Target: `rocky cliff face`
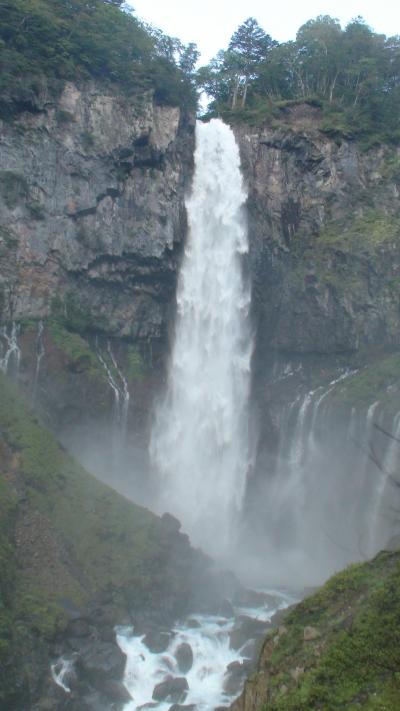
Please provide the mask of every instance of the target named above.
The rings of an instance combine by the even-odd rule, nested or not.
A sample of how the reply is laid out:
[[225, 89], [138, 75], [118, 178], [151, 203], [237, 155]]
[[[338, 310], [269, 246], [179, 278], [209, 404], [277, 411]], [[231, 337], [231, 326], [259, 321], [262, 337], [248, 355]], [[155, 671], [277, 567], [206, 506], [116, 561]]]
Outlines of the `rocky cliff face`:
[[[376, 146], [366, 150], [353, 139], [324, 134], [319, 128], [319, 110], [306, 104], [283, 109], [280, 122], [258, 129], [243, 125], [234, 127], [241, 151], [243, 169], [249, 192], [248, 209], [255, 345], [253, 368], [253, 398], [260, 415], [261, 443], [271, 453], [278, 445], [281, 410], [306, 392], [329, 383], [350, 368], [361, 370], [369, 364], [370, 372], [387, 371], [384, 358], [399, 347], [400, 319], [400, 149], [392, 146]], [[363, 408], [386, 397], [388, 388], [392, 388], [397, 405], [392, 403], [392, 411], [400, 410], [400, 397], [397, 384], [400, 372], [388, 372], [369, 388], [352, 388], [349, 377], [346, 402], [349, 417], [352, 406]]]
[[165, 353], [169, 319], [173, 313], [177, 267], [186, 225], [184, 194], [191, 176], [194, 139], [194, 118], [175, 107], [156, 105], [151, 92], [129, 97], [112, 94], [91, 83], [80, 87], [68, 83], [56, 104], [41, 96], [37, 113], [21, 113], [10, 122], [1, 122], [0, 197], [0, 308], [1, 312], [0, 355], [2, 369], [17, 376], [57, 431], [102, 421], [109, 427], [111, 416], [118, 425], [129, 396], [137, 401], [132, 426], [142, 430], [153, 386], [148, 376], [160, 353]]
[[[1, 319], [0, 354], [3, 369], [17, 374], [57, 431], [91, 430], [93, 422], [109, 429], [110, 421], [143, 435], [152, 398], [160, 386], [161, 363], [166, 360], [168, 326], [172, 318], [179, 257], [186, 228], [184, 196], [192, 171], [195, 120], [173, 107], [155, 105], [149, 93], [129, 98], [110, 94], [91, 84], [79, 88], [69, 83], [56, 104], [43, 100], [37, 114], [22, 113], [10, 123], [1, 123], [0, 210]], [[255, 340], [254, 368], [254, 400], [260, 412], [261, 439], [270, 451], [274, 447], [281, 404], [293, 400], [298, 387], [305, 389], [331, 381], [345, 367], [360, 368], [398, 348], [400, 328], [400, 206], [400, 150], [383, 145], [365, 150], [353, 140], [320, 132], [318, 109], [305, 105], [286, 108], [277, 124], [257, 129], [244, 124], [235, 127], [249, 193], [248, 212]], [[281, 387], [280, 380], [285, 368], [295, 375]], [[381, 390], [393, 385], [393, 367], [388, 380], [383, 377]], [[363, 392], [362, 405], [372, 402]]]
[[63, 302], [72, 297], [92, 314], [92, 327], [109, 335], [148, 339], [164, 335], [166, 309], [173, 299], [177, 256], [185, 227], [184, 192], [191, 169], [193, 144], [193, 124], [178, 108], [154, 105], [150, 93], [129, 99], [101, 92], [94, 86], [77, 87], [69, 83], [65, 88], [57, 104], [48, 104], [43, 100], [42, 110], [36, 114], [23, 113], [11, 124], [1, 123], [0, 197], [1, 201], [2, 318], [7, 321], [30, 318], [38, 319], [50, 316], [55, 296]]
[[278, 126], [258, 130], [238, 126], [236, 132], [241, 148], [243, 168], [249, 191], [248, 205], [255, 318], [257, 322], [257, 345], [259, 354], [273, 351], [288, 354], [316, 354], [350, 353], [363, 348], [391, 348], [399, 345], [399, 328], [400, 212], [398, 203], [400, 182], [400, 153], [398, 149], [381, 146], [365, 151], [355, 141], [326, 136], [318, 128], [318, 109], [303, 105], [286, 109]]

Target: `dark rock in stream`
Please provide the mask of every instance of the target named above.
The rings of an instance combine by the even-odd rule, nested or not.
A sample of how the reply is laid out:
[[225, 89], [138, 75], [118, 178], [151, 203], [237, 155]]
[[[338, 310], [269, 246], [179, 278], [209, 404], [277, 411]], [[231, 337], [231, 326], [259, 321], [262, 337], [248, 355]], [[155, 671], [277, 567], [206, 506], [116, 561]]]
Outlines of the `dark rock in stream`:
[[127, 703], [132, 700], [132, 696], [121, 681], [110, 679], [104, 679], [102, 683], [97, 683], [98, 688], [102, 691], [107, 698], [112, 701]]
[[189, 687], [186, 678], [182, 677], [176, 677], [168, 676], [166, 679], [155, 686], [153, 691], [152, 698], [158, 701], [169, 701], [173, 703], [179, 703], [185, 700]]
[[186, 626], [191, 629], [197, 629], [201, 627], [200, 621], [199, 623], [198, 620], [191, 618], [186, 621]]
[[98, 641], [92, 641], [91, 645], [81, 653], [77, 660], [76, 665], [80, 678], [87, 679], [97, 687], [98, 682], [103, 683], [105, 679], [111, 679], [118, 680], [122, 678], [126, 662], [127, 657], [116, 644]]
[[179, 671], [183, 674], [185, 674], [192, 668], [193, 662], [193, 652], [191, 646], [186, 642], [180, 644], [177, 648], [175, 652], [175, 657], [177, 661]]
[[224, 685], [224, 690], [228, 695], [233, 696], [239, 694], [239, 693], [246, 678], [252, 670], [252, 666], [251, 662], [243, 662], [235, 661], [228, 665]]
[[164, 631], [156, 630], [151, 630], [144, 636], [143, 642], [149, 650], [153, 653], [162, 653], [166, 651], [168, 647], [173, 636], [173, 633]]
[[[123, 711], [126, 702], [116, 701], [110, 706], [110, 699], [97, 692], [93, 692], [84, 696], [78, 701], [78, 705], [73, 707], [73, 711], [96, 711], [110, 711], [110, 707], [114, 711]], [[65, 707], [69, 710], [69, 706]]]
[[258, 655], [259, 648], [263, 641], [261, 640], [250, 639], [241, 649], [241, 654], [244, 658], [252, 660], [256, 660]]
[[180, 704], [173, 704], [169, 709], [169, 711], [196, 711], [197, 707], [195, 704], [182, 705]]
[[230, 633], [230, 647], [233, 649], [238, 650], [246, 644], [249, 640], [264, 636], [269, 626], [270, 628], [270, 623], [252, 618], [250, 617], [242, 616], [238, 618], [238, 622]]

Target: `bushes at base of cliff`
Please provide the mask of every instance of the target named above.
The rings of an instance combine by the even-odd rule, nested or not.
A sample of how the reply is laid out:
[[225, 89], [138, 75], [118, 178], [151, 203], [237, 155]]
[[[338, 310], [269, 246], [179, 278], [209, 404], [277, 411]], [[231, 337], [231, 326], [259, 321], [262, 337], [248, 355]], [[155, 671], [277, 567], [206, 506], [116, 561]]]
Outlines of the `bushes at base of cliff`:
[[400, 696], [400, 677], [398, 671], [400, 663], [400, 553], [382, 553], [370, 562], [351, 566], [335, 576], [315, 594], [296, 606], [284, 619], [280, 627], [269, 634], [262, 649], [258, 669], [246, 684], [243, 696], [233, 705], [232, 709], [250, 711], [311, 711], [318, 708], [327, 711], [358, 709], [366, 711], [393, 711], [398, 707]]

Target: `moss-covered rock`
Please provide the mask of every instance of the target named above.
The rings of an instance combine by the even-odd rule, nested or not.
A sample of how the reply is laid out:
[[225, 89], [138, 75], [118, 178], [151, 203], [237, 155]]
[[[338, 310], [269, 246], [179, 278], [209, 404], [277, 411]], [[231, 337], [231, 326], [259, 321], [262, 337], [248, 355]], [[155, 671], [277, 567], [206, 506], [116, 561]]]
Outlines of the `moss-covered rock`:
[[392, 416], [400, 411], [400, 357], [398, 353], [371, 358], [369, 362], [337, 385], [330, 394], [329, 400], [332, 404], [359, 408], [365, 408], [376, 402], [380, 402], [386, 416]]
[[232, 711], [309, 711], [316, 709], [331, 711], [346, 709], [385, 710], [392, 711], [400, 707], [400, 680], [398, 672], [400, 661], [400, 554], [386, 552], [367, 563], [354, 565], [336, 575], [317, 592], [295, 607], [286, 617], [282, 626], [268, 634], [261, 652], [257, 672], [247, 681], [243, 694], [232, 706]]

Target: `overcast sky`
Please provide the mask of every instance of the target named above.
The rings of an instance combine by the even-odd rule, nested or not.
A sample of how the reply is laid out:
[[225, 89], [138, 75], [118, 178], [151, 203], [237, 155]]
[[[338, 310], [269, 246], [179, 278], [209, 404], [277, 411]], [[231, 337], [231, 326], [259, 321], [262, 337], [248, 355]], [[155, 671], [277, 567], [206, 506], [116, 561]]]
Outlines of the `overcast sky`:
[[137, 16], [157, 26], [170, 35], [178, 37], [185, 43], [196, 42], [202, 54], [201, 60], [204, 64], [220, 49], [226, 48], [232, 34], [242, 22], [250, 16], [254, 16], [266, 32], [279, 41], [294, 39], [297, 29], [308, 20], [322, 14], [338, 18], [343, 25], [360, 14], [375, 31], [391, 36], [400, 33], [400, 0], [287, 0], [268, 2], [264, 0], [128, 0], [134, 8]]

